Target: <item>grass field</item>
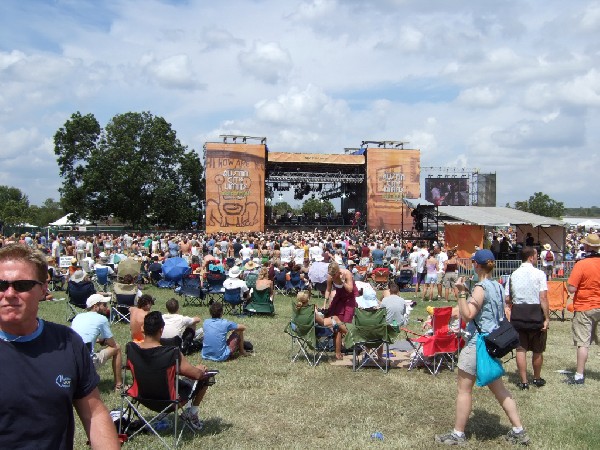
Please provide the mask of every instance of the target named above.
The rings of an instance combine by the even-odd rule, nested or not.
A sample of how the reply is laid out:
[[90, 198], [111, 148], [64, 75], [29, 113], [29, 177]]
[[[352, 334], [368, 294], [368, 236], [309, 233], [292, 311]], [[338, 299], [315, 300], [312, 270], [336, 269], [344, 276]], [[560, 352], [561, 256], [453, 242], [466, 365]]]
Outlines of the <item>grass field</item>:
[[[254, 345], [256, 355], [224, 363], [208, 363], [208, 367], [220, 369], [216, 384], [210, 388], [200, 410], [200, 416], [208, 425], [195, 439], [190, 433], [184, 434], [182, 448], [235, 448], [252, 449], [275, 448], [435, 448], [434, 435], [453, 429], [456, 374], [446, 370], [435, 377], [421, 370], [392, 369], [387, 375], [373, 368], [353, 373], [351, 368], [332, 365], [326, 360], [313, 369], [304, 362], [289, 363], [291, 339], [283, 331], [290, 315], [290, 298], [280, 295], [275, 298], [276, 312], [275, 317], [246, 317], [239, 320], [249, 327], [246, 336]], [[598, 347], [592, 346], [587, 366], [586, 383], [582, 388], [563, 384], [564, 377], [557, 370], [575, 370], [575, 350], [572, 344], [569, 321], [552, 320], [542, 376], [549, 382], [545, 387], [519, 391], [514, 385], [517, 381], [514, 359], [506, 365], [507, 375], [504, 379], [516, 399], [524, 424], [530, 435], [533, 448], [555, 449], [575, 449], [600, 448], [599, 426], [600, 360]], [[502, 436], [509, 430], [509, 422], [487, 388], [475, 388], [472, 414], [466, 431], [470, 447], [507, 448]], [[120, 397], [112, 391], [113, 384], [110, 366], [101, 367], [101, 395], [109, 409], [120, 407]], [[65, 301], [41, 303], [40, 318], [65, 324]], [[153, 436], [140, 436], [125, 444], [124, 448], [139, 449], [161, 448]], [[165, 301], [173, 295], [172, 291], [149, 287], [145, 290], [158, 298], [154, 308], [165, 312]], [[116, 338], [123, 347], [129, 338], [128, 325], [118, 324], [112, 327]], [[425, 304], [419, 303], [411, 314], [411, 327], [418, 331], [420, 325], [415, 319], [426, 317]], [[181, 313], [208, 317], [207, 307], [186, 307]], [[85, 449], [85, 435], [78, 423], [75, 448]], [[384, 441], [372, 440], [370, 435], [377, 431], [383, 433]], [[190, 357], [193, 364], [201, 361], [200, 355]], [[412, 298], [413, 294], [405, 294], [405, 298]]]

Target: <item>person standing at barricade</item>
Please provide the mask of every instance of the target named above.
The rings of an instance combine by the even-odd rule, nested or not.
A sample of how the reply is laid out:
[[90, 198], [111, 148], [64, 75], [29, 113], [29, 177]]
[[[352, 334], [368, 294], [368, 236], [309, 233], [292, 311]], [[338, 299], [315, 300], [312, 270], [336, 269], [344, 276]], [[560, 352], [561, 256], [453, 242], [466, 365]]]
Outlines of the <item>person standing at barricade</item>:
[[574, 343], [577, 347], [577, 366], [575, 375], [567, 380], [567, 384], [584, 385], [584, 371], [588, 356], [588, 349], [593, 340], [600, 345], [600, 253], [600, 236], [596, 234], [589, 234], [582, 242], [586, 253], [586, 257], [576, 263], [567, 282], [568, 293], [574, 294], [573, 303], [574, 316], [572, 322], [572, 330]]
[[520, 345], [517, 349], [516, 364], [521, 381], [516, 385], [522, 390], [528, 389], [526, 352], [531, 350], [532, 354], [533, 378], [532, 383], [539, 388], [547, 383], [541, 376], [541, 372], [543, 361], [543, 353], [546, 348], [547, 332], [549, 324], [549, 307], [547, 295], [547, 288], [546, 275], [533, 265], [537, 260], [537, 250], [531, 247], [525, 247], [522, 252], [522, 265], [512, 273], [505, 287], [506, 304], [511, 308], [510, 321], [519, 333]]
[[555, 256], [554, 252], [552, 252], [550, 244], [547, 243], [543, 245], [544, 250], [540, 254], [540, 261], [541, 259], [543, 269], [546, 274], [548, 281], [552, 277], [554, 266], [555, 260]]

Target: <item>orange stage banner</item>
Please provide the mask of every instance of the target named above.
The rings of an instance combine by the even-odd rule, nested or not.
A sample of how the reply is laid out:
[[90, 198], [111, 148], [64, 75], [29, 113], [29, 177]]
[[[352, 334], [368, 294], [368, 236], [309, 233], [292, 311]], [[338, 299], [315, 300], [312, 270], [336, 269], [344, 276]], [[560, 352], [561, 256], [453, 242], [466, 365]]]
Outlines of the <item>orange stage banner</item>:
[[265, 166], [266, 146], [262, 144], [241, 144], [205, 143], [206, 193], [206, 230], [208, 234], [220, 231], [230, 232], [249, 231], [260, 232], [264, 231]]
[[398, 230], [402, 228], [409, 230], [412, 228], [413, 222], [409, 209], [404, 206], [403, 198], [420, 198], [420, 150], [368, 148], [366, 152], [367, 158], [367, 225], [369, 229]]
[[355, 165], [364, 165], [365, 160], [363, 155], [330, 154], [299, 153], [268, 152], [268, 162], [297, 163], [309, 163], [332, 164]]
[[475, 245], [483, 249], [483, 243], [484, 227], [477, 225], [453, 224], [446, 224], [444, 228], [445, 246], [448, 249], [458, 246], [457, 255], [460, 258], [470, 258], [475, 251]]

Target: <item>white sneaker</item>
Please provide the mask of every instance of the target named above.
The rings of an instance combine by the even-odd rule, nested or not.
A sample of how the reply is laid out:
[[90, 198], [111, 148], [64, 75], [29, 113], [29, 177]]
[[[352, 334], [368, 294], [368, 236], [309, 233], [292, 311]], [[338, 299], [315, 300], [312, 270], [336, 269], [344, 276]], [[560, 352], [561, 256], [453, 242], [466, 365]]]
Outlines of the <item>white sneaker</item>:
[[195, 431], [200, 431], [204, 428], [204, 423], [198, 418], [197, 414], [192, 413], [190, 408], [186, 408], [180, 416], [181, 419], [185, 422]]

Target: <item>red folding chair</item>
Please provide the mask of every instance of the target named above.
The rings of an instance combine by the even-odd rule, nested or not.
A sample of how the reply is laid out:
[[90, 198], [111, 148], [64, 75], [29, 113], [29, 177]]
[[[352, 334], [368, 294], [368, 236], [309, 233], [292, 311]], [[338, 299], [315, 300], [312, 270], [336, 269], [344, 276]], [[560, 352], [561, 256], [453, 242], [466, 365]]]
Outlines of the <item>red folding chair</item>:
[[[465, 344], [459, 332], [452, 331], [449, 327], [452, 314], [452, 306], [444, 307], [434, 308], [434, 313], [432, 319], [432, 335], [426, 335], [420, 334], [405, 328], [401, 329], [406, 332], [406, 338], [414, 350], [408, 370], [422, 366], [427, 368], [435, 376], [443, 365], [453, 371], [456, 362], [460, 348]], [[409, 335], [418, 336], [410, 339]]]

